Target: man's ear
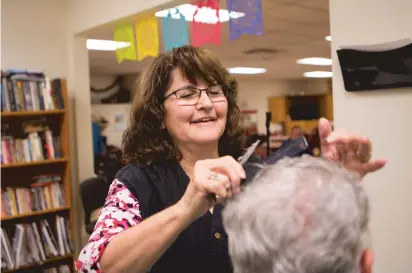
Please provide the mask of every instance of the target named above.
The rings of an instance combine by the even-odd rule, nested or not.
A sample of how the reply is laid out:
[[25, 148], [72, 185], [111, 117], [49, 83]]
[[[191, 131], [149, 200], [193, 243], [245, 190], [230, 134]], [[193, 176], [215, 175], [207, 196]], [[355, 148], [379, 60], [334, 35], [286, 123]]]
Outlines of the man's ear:
[[361, 272], [364, 273], [372, 273], [373, 258], [373, 254], [372, 250], [368, 249], [365, 249], [362, 255], [360, 263]]

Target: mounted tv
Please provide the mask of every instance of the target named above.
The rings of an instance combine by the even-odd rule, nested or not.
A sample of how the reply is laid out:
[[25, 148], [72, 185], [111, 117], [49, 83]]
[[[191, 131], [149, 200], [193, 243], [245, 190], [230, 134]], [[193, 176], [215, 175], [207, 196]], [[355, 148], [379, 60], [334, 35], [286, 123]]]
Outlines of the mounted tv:
[[319, 96], [296, 96], [288, 98], [289, 106], [289, 115], [292, 120], [312, 120], [320, 118], [320, 105]]
[[345, 89], [349, 92], [383, 89], [395, 88], [412, 87], [412, 44], [410, 39], [398, 41], [389, 43], [365, 46], [358, 46], [348, 47], [337, 50], [337, 52], [343, 77]]

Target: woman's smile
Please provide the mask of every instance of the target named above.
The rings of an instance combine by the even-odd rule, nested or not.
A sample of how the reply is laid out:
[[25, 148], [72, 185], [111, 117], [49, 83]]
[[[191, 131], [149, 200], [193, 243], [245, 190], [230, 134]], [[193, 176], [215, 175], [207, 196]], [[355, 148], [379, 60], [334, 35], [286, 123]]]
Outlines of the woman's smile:
[[204, 127], [203, 126], [215, 125], [217, 123], [218, 119], [214, 117], [208, 116], [206, 117], [204, 117], [196, 119], [195, 120], [190, 122], [191, 124], [192, 125]]

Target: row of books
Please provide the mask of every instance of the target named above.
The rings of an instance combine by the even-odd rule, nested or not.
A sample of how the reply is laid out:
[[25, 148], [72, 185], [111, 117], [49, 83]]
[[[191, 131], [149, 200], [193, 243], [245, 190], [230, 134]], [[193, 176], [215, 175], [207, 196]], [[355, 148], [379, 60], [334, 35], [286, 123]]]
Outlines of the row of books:
[[[41, 270], [30, 270], [30, 272], [48, 273], [71, 273], [69, 265], [65, 264], [67, 265], [61, 265], [57, 267], [54, 267]], [[4, 260], [2, 260], [2, 268], [6, 268], [7, 262]]]
[[16, 269], [20, 267], [35, 264], [40, 264], [54, 257], [64, 256], [73, 253], [73, 245], [70, 231], [69, 220], [56, 214], [55, 221], [55, 230], [52, 229], [48, 221], [44, 219], [39, 222], [17, 224], [16, 223], [11, 241], [4, 227], [1, 230], [1, 249], [2, 265], [2, 269]]
[[60, 265], [60, 266], [56, 268], [56, 267], [51, 268], [43, 270], [43, 273], [71, 273], [70, 270], [69, 266], [67, 265]]
[[1, 136], [1, 147], [2, 151], [1, 158], [1, 163], [6, 164], [22, 162], [31, 162], [41, 160], [61, 158], [62, 154], [59, 136], [55, 137], [51, 130], [32, 132], [28, 134], [26, 138], [22, 139], [16, 138], [12, 136]]
[[[65, 198], [65, 193], [64, 186], [61, 182], [61, 176], [51, 176], [49, 182], [34, 183], [28, 188], [18, 187], [14, 188], [10, 187], [1, 190], [1, 216], [13, 216], [21, 214], [25, 214], [36, 211], [40, 211], [54, 209], [63, 207], [66, 205]], [[43, 178], [47, 181], [48, 177]]]
[[50, 80], [41, 72], [22, 70], [8, 70], [1, 72], [1, 100], [2, 112], [19, 111], [51, 110], [58, 109], [64, 109], [64, 103], [60, 79]]

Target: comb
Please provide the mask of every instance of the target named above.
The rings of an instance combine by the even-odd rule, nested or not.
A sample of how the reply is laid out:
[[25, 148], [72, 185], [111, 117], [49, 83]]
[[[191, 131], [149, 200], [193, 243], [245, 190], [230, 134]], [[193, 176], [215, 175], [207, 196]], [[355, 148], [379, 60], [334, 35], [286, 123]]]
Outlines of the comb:
[[274, 164], [279, 160], [285, 157], [291, 157], [295, 156], [304, 151], [309, 147], [308, 143], [305, 137], [300, 137], [300, 138], [293, 140], [287, 145], [281, 148], [274, 153], [270, 155], [265, 159], [265, 163], [271, 165], [269, 164]]
[[242, 181], [242, 184], [252, 181], [256, 174], [261, 170], [264, 165], [269, 165], [274, 164], [281, 159], [285, 157], [293, 157], [306, 150], [309, 146], [307, 141], [305, 137], [301, 137], [290, 142], [290, 143], [271, 154], [265, 159], [258, 162], [250, 160], [243, 164], [246, 175], [246, 179]]

